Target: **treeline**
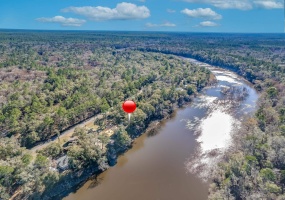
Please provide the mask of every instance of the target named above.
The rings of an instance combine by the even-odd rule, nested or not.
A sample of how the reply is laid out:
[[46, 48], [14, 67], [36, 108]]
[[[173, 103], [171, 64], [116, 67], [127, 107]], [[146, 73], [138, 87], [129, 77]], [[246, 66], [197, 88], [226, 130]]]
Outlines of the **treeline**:
[[[253, 83], [256, 89], [260, 91], [260, 98], [258, 102], [258, 109], [254, 116], [244, 121], [241, 128], [234, 136], [234, 142], [218, 165], [213, 171], [212, 183], [210, 190], [209, 199], [213, 199], [217, 200], [224, 199], [285, 199], [284, 189], [285, 183], [285, 121], [285, 107], [284, 98], [285, 94], [284, 53], [285, 53], [284, 36], [273, 35], [245, 35], [239, 37], [230, 35], [222, 35], [215, 38], [210, 36], [208, 39], [201, 37], [194, 42], [189, 38], [188, 42], [183, 42], [176, 41], [177, 45], [161, 43], [159, 49], [155, 46], [143, 48], [139, 50], [146, 51], [164, 52], [164, 53], [188, 56], [215, 65], [232, 69]], [[202, 40], [205, 44], [201, 44]]]
[[[238, 134], [234, 136], [234, 143], [213, 173], [213, 183], [210, 190], [209, 199], [284, 199], [285, 170], [284, 157], [285, 134], [284, 73], [285, 55], [284, 36], [276, 34], [213, 34], [157, 33], [67, 32], [13, 32], [0, 32], [0, 125], [1, 131], [0, 190], [2, 199], [6, 199], [19, 192], [19, 197], [42, 198], [43, 193], [47, 198], [54, 187], [69, 177], [49, 170], [50, 162], [47, 157], [54, 158], [66, 154], [70, 157], [71, 170], [75, 176], [91, 165], [99, 169], [108, 167], [109, 158], [128, 147], [132, 138], [141, 133], [152, 120], [162, 118], [172, 111], [174, 105], [189, 101], [193, 93], [207, 85], [210, 75], [208, 70], [190, 65], [182, 60], [162, 53], [187, 56], [222, 67], [230, 68], [254, 83], [255, 88], [261, 92], [258, 109], [255, 116], [245, 121]], [[103, 113], [105, 121], [114, 125], [121, 124], [120, 128], [111, 138], [85, 130], [76, 130], [78, 140], [67, 147], [53, 145], [35, 155], [30, 155], [22, 146], [31, 147], [39, 142], [50, 138], [71, 125], [97, 113]], [[138, 109], [133, 115], [131, 125], [125, 130], [127, 119], [121, 108], [121, 103], [126, 99], [132, 99], [138, 102]]]
[[[114, 42], [107, 36], [86, 33], [82, 37], [69, 33], [11, 33], [1, 32], [0, 47], [1, 54], [0, 61], [0, 123], [1, 142], [0, 149], [0, 199], [10, 199], [13, 195], [17, 199], [36, 199], [51, 198], [56, 193], [56, 189], [64, 190], [72, 186], [71, 180], [75, 180], [91, 168], [92, 173], [108, 168], [110, 161], [120, 153], [128, 148], [132, 140], [144, 131], [152, 120], [163, 118], [173, 111], [176, 105], [181, 105], [185, 102], [189, 102], [194, 94], [209, 83], [210, 71], [202, 67], [194, 66], [181, 59], [159, 53], [152, 53], [126, 49], [117, 49], [112, 46], [117, 43], [122, 44], [131, 39], [118, 37]], [[111, 136], [95, 131], [84, 129], [77, 129], [73, 136], [77, 139], [71, 143], [62, 145], [62, 141], [54, 141], [47, 147], [34, 154], [26, 149], [59, 135], [61, 131], [87, 118], [97, 114], [103, 115], [103, 130], [106, 125], [112, 126], [119, 125], [119, 129]], [[121, 103], [128, 98], [136, 101], [138, 107], [132, 118], [132, 122], [128, 125], [127, 115], [121, 110]], [[64, 155], [68, 155], [69, 172], [62, 174], [54, 170], [54, 160]]]
[[[96, 67], [83, 68], [77, 67], [60, 67], [56, 68], [52, 66], [48, 67], [38, 66], [32, 69], [20, 71], [19, 78], [20, 76], [39, 70], [47, 72], [36, 82], [32, 79], [22, 81], [16, 76], [13, 81], [1, 81], [4, 86], [0, 91], [2, 95], [3, 102], [0, 108], [0, 119], [2, 132], [7, 136], [16, 136], [21, 138], [21, 144], [27, 147], [31, 147], [41, 141], [46, 140], [59, 133], [68, 127], [81, 121], [93, 115], [103, 112], [110, 107], [118, 104], [128, 97], [130, 97], [135, 94], [143, 88], [164, 76], [166, 81], [173, 85], [177, 83], [182, 84], [182, 79], [191, 73], [191, 69], [188, 68], [189, 72], [184, 74], [180, 72], [176, 74], [174, 73], [176, 65], [166, 57], [162, 59], [158, 53], [153, 59], [149, 54], [141, 55], [130, 51], [122, 52], [118, 52], [114, 55], [106, 50], [106, 53], [100, 52], [92, 54], [92, 59], [96, 56], [98, 60], [102, 59], [103, 64]], [[205, 86], [206, 82], [206, 77], [201, 77], [197, 72], [198, 88]], [[188, 76], [186, 83], [193, 83]], [[148, 65], [154, 59], [153, 67]], [[138, 69], [142, 64], [144, 68]], [[3, 69], [5, 74], [8, 69]], [[155, 73], [156, 69], [160, 73]], [[139, 59], [134, 62], [135, 58]], [[111, 60], [104, 60], [107, 58]]]

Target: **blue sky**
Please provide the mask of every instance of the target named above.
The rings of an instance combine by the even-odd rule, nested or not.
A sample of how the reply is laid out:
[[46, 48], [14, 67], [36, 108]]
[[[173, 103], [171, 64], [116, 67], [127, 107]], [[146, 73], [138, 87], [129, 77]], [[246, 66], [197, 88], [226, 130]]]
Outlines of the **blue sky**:
[[63, 30], [120, 30], [143, 31], [176, 31], [199, 32], [260, 32], [284, 32], [284, 23], [283, 0], [131, 0], [127, 1], [115, 0], [0, 0], [0, 28], [15, 29], [40, 29]]

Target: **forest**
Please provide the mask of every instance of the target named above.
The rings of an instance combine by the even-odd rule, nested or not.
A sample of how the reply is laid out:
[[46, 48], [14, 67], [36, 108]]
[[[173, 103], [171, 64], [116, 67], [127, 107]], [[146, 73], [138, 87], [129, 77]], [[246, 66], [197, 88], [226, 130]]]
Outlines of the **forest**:
[[213, 169], [212, 176], [212, 182], [209, 193], [209, 199], [285, 199], [284, 189], [285, 179], [284, 149], [285, 145], [285, 131], [284, 116], [285, 103], [284, 99], [285, 93], [285, 78], [284, 74], [285, 70], [284, 56], [285, 50], [284, 35], [272, 34], [215, 34], [209, 35], [206, 34], [197, 36], [192, 39], [188, 38], [189, 43], [178, 40], [171, 45], [163, 43], [164, 48], [150, 47], [146, 47], [147, 51], [161, 52], [169, 54], [181, 55], [190, 57], [221, 67], [233, 70], [254, 84], [254, 86], [260, 93], [260, 97], [258, 103], [258, 109], [254, 116], [244, 121], [241, 127], [234, 136], [234, 143], [223, 156], [217, 167]]
[[[182, 60], [178, 56], [190, 57], [207, 63], [232, 70], [249, 80], [260, 93], [257, 111], [254, 116], [244, 121], [241, 128], [234, 136], [235, 143], [225, 154], [212, 173], [212, 182], [209, 193], [209, 199], [285, 199], [284, 188], [285, 182], [285, 37], [281, 34], [244, 34], [135, 32], [33, 31], [12, 31], [6, 30], [0, 32], [0, 131], [1, 135], [0, 146], [0, 199], [13, 199], [50, 199], [55, 192], [54, 188], [66, 187], [68, 180], [80, 177], [84, 172], [93, 173], [107, 169], [111, 164], [112, 158], [129, 148], [133, 139], [142, 133], [152, 121], [166, 117], [178, 106], [191, 101], [198, 92], [213, 81], [210, 71], [205, 68], [198, 67]], [[68, 143], [58, 140], [36, 153], [30, 150], [38, 145], [54, 139], [71, 126], [95, 115], [102, 115], [101, 119], [97, 120], [97, 131], [84, 128], [76, 129], [73, 136], [76, 140]], [[121, 109], [121, 103], [127, 99], [136, 100], [138, 107], [130, 124], [127, 123], [127, 117]], [[53, 160], [67, 154], [69, 158], [69, 169], [63, 173], [52, 168]], [[103, 134], [99, 131], [111, 126], [118, 126], [113, 135]]]
[[[175, 56], [154, 52], [146, 52], [125, 48], [119, 50], [116, 46], [127, 45], [131, 39], [120, 35], [114, 39], [112, 33], [108, 38], [103, 34], [65, 32], [0, 32], [0, 56], [0, 121], [1, 141], [0, 150], [1, 154], [0, 165], [0, 199], [7, 199], [12, 198], [19, 199], [27, 198], [34, 199], [52, 198], [58, 188], [67, 189], [66, 183], [81, 176], [85, 173], [94, 173], [107, 169], [113, 158], [130, 147], [132, 140], [143, 132], [151, 122], [168, 116], [177, 107], [191, 101], [194, 95], [213, 79], [208, 69], [192, 65]], [[59, 139], [60, 134], [65, 130], [82, 121], [96, 115], [104, 116], [95, 121], [98, 129], [77, 128], [72, 136], [74, 141], [64, 141]], [[128, 124], [127, 116], [120, 107], [126, 98], [136, 101], [138, 107], [132, 118], [132, 122]], [[68, 155], [68, 169], [63, 173], [54, 166], [54, 162], [63, 155]], [[35, 152], [32, 148], [50, 141], [55, 141], [46, 147]], [[106, 128], [116, 126], [115, 133], [110, 135], [103, 132]]]

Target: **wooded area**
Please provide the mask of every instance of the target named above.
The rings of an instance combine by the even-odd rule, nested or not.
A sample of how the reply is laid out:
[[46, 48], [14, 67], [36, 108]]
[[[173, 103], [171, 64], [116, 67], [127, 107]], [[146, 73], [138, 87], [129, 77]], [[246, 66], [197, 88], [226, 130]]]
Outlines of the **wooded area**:
[[[174, 56], [151, 52], [144, 52], [126, 47], [137, 40], [131, 36], [114, 33], [87, 33], [65, 32], [4, 32], [0, 32], [0, 86], [0, 126], [1, 136], [0, 155], [0, 198], [7, 199], [16, 193], [16, 199], [28, 198], [33, 199], [52, 198], [55, 186], [59, 187], [62, 182], [72, 174], [78, 174], [91, 167], [99, 171], [107, 169], [111, 158], [124, 151], [130, 146], [132, 140], [143, 132], [151, 121], [163, 118], [171, 113], [176, 105], [180, 106], [185, 102], [190, 102], [194, 94], [209, 83], [210, 71], [205, 68], [195, 66]], [[52, 140], [64, 130], [90, 117], [99, 114], [103, 114], [103, 120], [99, 120], [98, 125], [102, 131], [107, 126], [119, 126], [118, 130], [111, 136], [85, 128], [77, 129], [73, 135], [75, 140], [62, 145], [62, 141], [55, 142], [35, 154], [31, 153], [28, 149], [38, 144]], [[132, 118], [132, 122], [128, 124], [127, 115], [121, 110], [121, 105], [127, 98], [136, 101], [138, 107]], [[68, 155], [68, 172], [62, 173], [54, 167], [54, 162], [64, 155]], [[138, 44], [149, 41], [140, 39]], [[61, 163], [63, 169], [65, 164]]]
[[[50, 191], [68, 175], [49, 170], [51, 160], [65, 154], [70, 157], [70, 172], [79, 172], [90, 166], [103, 170], [108, 167], [108, 159], [113, 155], [125, 150], [133, 138], [142, 133], [152, 120], [162, 118], [173, 111], [175, 103], [181, 105], [186, 101], [191, 101], [191, 96], [209, 83], [210, 73], [207, 69], [192, 65], [172, 55], [186, 56], [215, 65], [232, 69], [253, 83], [256, 89], [261, 92], [256, 115], [244, 122], [242, 127], [234, 137], [234, 146], [229, 149], [213, 173], [213, 182], [210, 189], [209, 199], [285, 199], [284, 191], [285, 177], [285, 69], [285, 39], [283, 35], [273, 34], [216, 34], [105, 32], [19, 32], [1, 31], [0, 36], [0, 130], [1, 134], [0, 147], [0, 198], [9, 199], [15, 192], [19, 199], [25, 197], [36, 199], [50, 196]], [[36, 154], [36, 158], [26, 149], [51, 138], [70, 126], [99, 113], [104, 114], [104, 120], [99, 125], [103, 127], [109, 124], [120, 126], [115, 134], [109, 138], [96, 132], [78, 128], [74, 134], [78, 139], [66, 147], [54, 145]], [[132, 123], [127, 127], [127, 117], [121, 109], [121, 103], [126, 99], [136, 100], [138, 108], [133, 117]]]
[[[159, 48], [155, 46], [145, 48], [149, 51], [160, 52], [171, 54], [187, 56], [215, 65], [233, 70], [253, 83], [255, 88], [261, 92], [258, 104], [258, 109], [254, 117], [243, 122], [242, 127], [234, 136], [234, 143], [227, 151], [218, 165], [213, 171], [212, 183], [210, 190], [209, 199], [285, 199], [284, 189], [285, 165], [284, 161], [285, 139], [284, 111], [285, 107], [285, 103], [284, 99], [285, 93], [285, 62], [284, 58], [285, 50], [284, 35], [278, 34], [195, 34], [185, 38], [184, 42], [177, 40], [170, 44], [163, 43]], [[178, 39], [183, 36], [177, 36]]]

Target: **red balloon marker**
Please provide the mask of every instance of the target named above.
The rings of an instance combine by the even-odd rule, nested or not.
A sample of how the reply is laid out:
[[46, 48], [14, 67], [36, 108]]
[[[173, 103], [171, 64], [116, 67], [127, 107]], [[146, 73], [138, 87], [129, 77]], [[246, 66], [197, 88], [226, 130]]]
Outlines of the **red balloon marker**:
[[136, 109], [136, 105], [134, 101], [128, 100], [126, 101], [122, 104], [123, 111], [124, 110], [127, 114], [128, 112], [128, 116], [129, 122], [130, 124], [131, 113], [133, 113]]
[[136, 105], [134, 101], [128, 100], [126, 101], [122, 104], [122, 106], [123, 110], [127, 113], [131, 113], [135, 111], [136, 109]]

